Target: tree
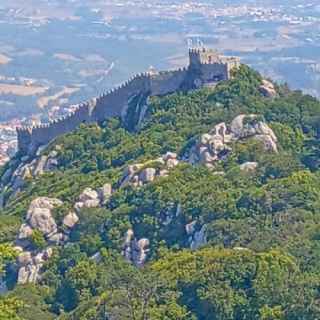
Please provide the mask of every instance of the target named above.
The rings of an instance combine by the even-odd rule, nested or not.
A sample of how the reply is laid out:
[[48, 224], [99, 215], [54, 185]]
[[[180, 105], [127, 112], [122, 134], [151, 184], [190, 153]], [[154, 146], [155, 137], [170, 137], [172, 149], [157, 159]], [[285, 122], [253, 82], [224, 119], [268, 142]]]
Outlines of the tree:
[[10, 244], [0, 244], [0, 276], [1, 276], [4, 270], [5, 264], [14, 259], [17, 255], [17, 253]]
[[19, 310], [23, 307], [23, 303], [15, 298], [0, 298], [0, 320], [23, 320], [17, 314]]

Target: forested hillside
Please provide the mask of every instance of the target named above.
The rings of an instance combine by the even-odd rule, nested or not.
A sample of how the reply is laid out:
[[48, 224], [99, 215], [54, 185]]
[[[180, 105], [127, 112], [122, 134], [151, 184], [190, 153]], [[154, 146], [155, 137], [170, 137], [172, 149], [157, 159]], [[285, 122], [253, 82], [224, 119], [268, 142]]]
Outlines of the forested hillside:
[[261, 93], [262, 76], [243, 65], [230, 81], [219, 83], [216, 87], [152, 98], [142, 125], [134, 130], [130, 122], [133, 112], [129, 112], [125, 126], [120, 119], [111, 119], [99, 125], [84, 125], [74, 132], [58, 138], [42, 151], [36, 163], [45, 158], [46, 164], [41, 170], [34, 170], [31, 164], [19, 167], [19, 154], [2, 171], [2, 181], [8, 170], [22, 172], [18, 193], [9, 185], [2, 190], [6, 204], [0, 215], [0, 271], [3, 277], [2, 283], [9, 291], [0, 297], [0, 320], [20, 320], [72, 319], [152, 320], [176, 319], [205, 320], [314, 320], [320, 318], [320, 101], [296, 91], [291, 91], [284, 85], [275, 85], [275, 97], [267, 97]]

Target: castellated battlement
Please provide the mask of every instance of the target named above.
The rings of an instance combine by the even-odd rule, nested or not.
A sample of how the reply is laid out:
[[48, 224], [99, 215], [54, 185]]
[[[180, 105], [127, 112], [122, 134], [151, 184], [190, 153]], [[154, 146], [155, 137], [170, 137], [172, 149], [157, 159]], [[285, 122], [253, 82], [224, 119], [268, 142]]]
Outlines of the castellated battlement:
[[39, 147], [47, 144], [57, 137], [66, 133], [73, 131], [83, 123], [101, 122], [112, 117], [119, 117], [124, 118], [129, 107], [128, 103], [134, 96], [160, 96], [169, 94], [181, 90], [187, 91], [224, 80], [228, 80], [231, 76], [231, 69], [239, 67], [240, 63], [238, 58], [220, 56], [216, 51], [208, 49], [199, 48], [189, 49], [189, 66], [175, 70], [155, 72], [146, 72], [137, 74], [132, 77], [117, 87], [110, 90], [91, 100], [79, 105], [77, 109], [68, 115], [48, 123], [33, 127], [17, 128], [18, 142], [18, 149], [21, 154], [26, 155], [34, 155]]

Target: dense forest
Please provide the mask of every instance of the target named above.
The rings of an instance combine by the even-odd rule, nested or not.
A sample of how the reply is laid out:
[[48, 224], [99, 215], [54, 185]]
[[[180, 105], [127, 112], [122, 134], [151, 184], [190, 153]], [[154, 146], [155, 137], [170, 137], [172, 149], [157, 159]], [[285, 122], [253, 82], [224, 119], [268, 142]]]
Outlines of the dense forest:
[[[55, 155], [55, 167], [36, 176], [26, 175], [24, 184], [17, 193], [10, 194], [10, 187], [2, 191], [7, 203], [0, 213], [0, 275], [8, 290], [0, 298], [0, 320], [75, 320], [111, 319], [116, 320], [183, 320], [313, 320], [320, 318], [320, 101], [299, 91], [292, 91], [285, 85], [274, 85], [277, 93], [273, 98], [264, 96], [259, 89], [263, 78], [258, 73], [246, 66], [242, 66], [231, 80], [219, 83], [215, 88], [207, 88], [150, 99], [147, 113], [141, 126], [134, 129], [115, 117], [100, 124], [82, 125], [78, 130], [58, 138], [42, 151], [42, 155]], [[17, 236], [26, 220], [31, 225], [34, 201], [45, 197], [56, 200], [51, 209], [55, 228], [61, 230], [61, 237], [53, 244], [52, 236], [41, 228], [31, 230], [24, 240], [24, 252], [17, 250]], [[217, 150], [217, 157], [191, 162], [190, 158], [204, 138], [208, 139], [199, 148], [211, 143], [210, 139], [220, 134], [212, 131], [219, 123], [225, 123], [227, 132], [239, 115], [250, 115], [241, 119], [246, 136], [240, 135], [226, 143], [207, 147]], [[50, 257], [42, 263], [36, 281], [19, 282], [17, 262], [26, 251], [36, 255], [50, 249]], [[265, 147], [261, 132], [257, 137], [252, 134], [252, 128], [263, 129], [276, 137], [276, 148]], [[101, 203], [95, 202], [96, 190], [107, 184], [111, 186], [112, 191]], [[3, 176], [14, 161], [16, 167], [20, 160], [18, 155], [2, 171]], [[76, 217], [71, 226], [64, 217]]]

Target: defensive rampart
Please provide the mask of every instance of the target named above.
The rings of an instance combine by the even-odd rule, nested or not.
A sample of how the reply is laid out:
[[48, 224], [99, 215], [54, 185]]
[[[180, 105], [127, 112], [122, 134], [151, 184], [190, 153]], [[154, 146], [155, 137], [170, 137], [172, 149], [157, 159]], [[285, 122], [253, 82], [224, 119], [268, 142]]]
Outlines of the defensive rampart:
[[106, 93], [83, 104], [79, 105], [78, 109], [69, 115], [46, 124], [34, 127], [30, 127], [17, 129], [18, 141], [18, 149], [21, 154], [34, 154], [41, 145], [46, 145], [58, 136], [72, 131], [78, 127], [81, 123], [101, 122], [108, 118], [117, 116], [122, 117], [126, 114], [130, 98], [141, 94], [149, 96], [160, 96], [172, 93], [181, 90], [189, 90], [206, 84], [207, 83], [226, 80], [230, 77], [230, 70], [237, 65], [237, 60], [232, 59], [226, 60], [227, 58], [223, 60], [212, 54], [213, 58], [210, 55], [210, 51], [196, 49], [189, 52], [190, 62], [189, 67], [181, 69], [170, 71], [147, 73], [138, 74], [116, 88]]

